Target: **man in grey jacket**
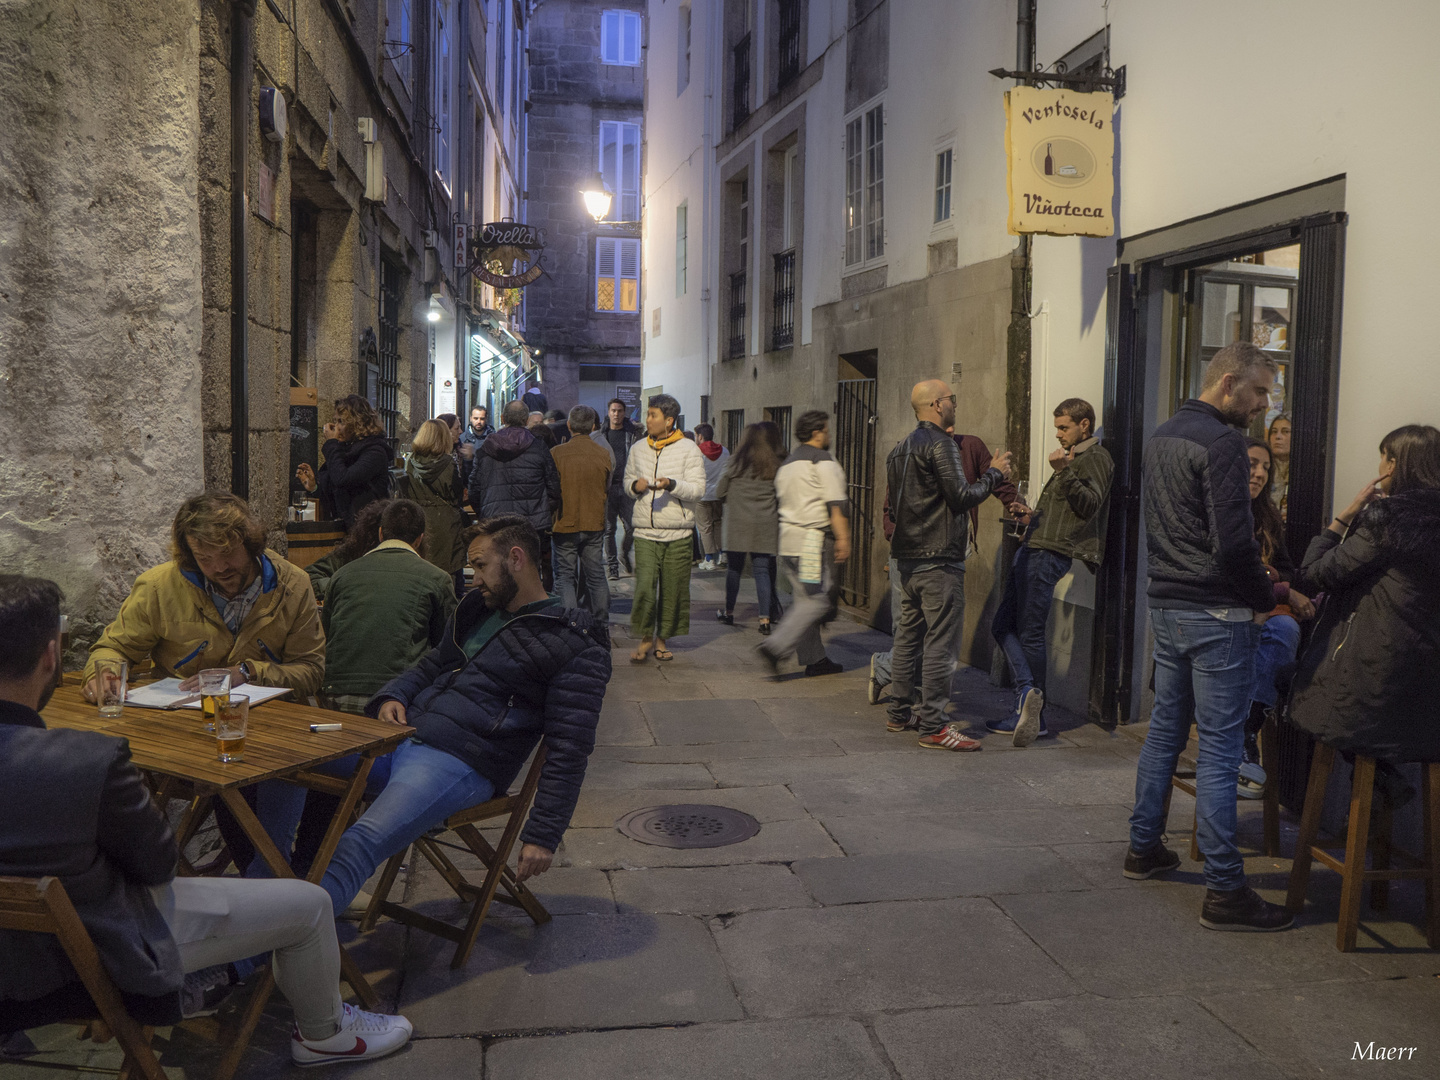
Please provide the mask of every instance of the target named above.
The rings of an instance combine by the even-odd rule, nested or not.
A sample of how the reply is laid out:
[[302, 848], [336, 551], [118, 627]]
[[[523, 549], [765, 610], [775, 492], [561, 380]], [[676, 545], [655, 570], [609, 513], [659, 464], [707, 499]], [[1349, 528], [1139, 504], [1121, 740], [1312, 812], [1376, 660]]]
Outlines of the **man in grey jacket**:
[[[320, 887], [297, 879], [176, 878], [177, 848], [170, 825], [154, 804], [126, 740], [98, 732], [46, 727], [40, 713], [53, 694], [60, 657], [59, 620], [60, 590], [52, 581], [0, 574], [0, 876], [58, 876], [118, 990], [163, 1013], [178, 991], [185, 1015], [205, 1013], [204, 992], [227, 981], [226, 964], [273, 949], [276, 982], [293, 1007], [297, 1031], [290, 1044], [293, 1061], [305, 1065], [380, 1057], [399, 1049], [410, 1038], [411, 1026], [403, 1017], [367, 1013], [343, 1003], [338, 991], [340, 962], [330, 898]], [[77, 977], [55, 938], [43, 935], [0, 930], [0, 1032], [10, 1003], [33, 1003], [62, 993]]]

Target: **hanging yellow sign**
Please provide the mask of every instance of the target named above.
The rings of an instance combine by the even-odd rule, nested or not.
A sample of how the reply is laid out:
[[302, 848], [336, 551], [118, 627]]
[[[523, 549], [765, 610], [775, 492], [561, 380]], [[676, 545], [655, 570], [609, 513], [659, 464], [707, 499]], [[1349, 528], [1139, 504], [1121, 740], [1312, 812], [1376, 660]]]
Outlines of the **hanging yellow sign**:
[[1009, 233], [1107, 237], [1114, 234], [1112, 202], [1114, 192], [1113, 161], [1112, 95], [1104, 92], [1087, 93], [1020, 86], [1006, 92], [1006, 148], [1008, 163]]

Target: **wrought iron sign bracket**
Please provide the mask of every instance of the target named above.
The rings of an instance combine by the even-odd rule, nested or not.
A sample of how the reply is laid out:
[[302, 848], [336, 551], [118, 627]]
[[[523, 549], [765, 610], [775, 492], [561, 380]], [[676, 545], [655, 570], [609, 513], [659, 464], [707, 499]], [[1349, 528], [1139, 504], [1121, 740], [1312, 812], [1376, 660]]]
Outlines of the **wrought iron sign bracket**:
[[1097, 90], [1110, 90], [1117, 101], [1125, 94], [1126, 70], [1123, 64], [1120, 68], [1112, 70], [1107, 68], [1105, 74], [1071, 74], [1061, 71], [1018, 71], [1001, 68], [991, 69], [989, 73], [1000, 79], [1014, 79], [1026, 84], [1039, 86], [1050, 85], [1069, 88], [1082, 92], [1093, 92]]

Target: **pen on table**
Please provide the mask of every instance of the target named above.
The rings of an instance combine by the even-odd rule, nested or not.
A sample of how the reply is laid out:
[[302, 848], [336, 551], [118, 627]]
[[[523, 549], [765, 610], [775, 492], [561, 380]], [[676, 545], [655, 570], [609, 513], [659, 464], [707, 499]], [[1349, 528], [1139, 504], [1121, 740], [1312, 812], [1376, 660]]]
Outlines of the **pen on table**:
[[166, 711], [178, 709], [190, 704], [200, 701], [204, 695], [198, 693], [177, 700], [165, 706], [164, 709]]
[[309, 725], [309, 730], [313, 733], [339, 731], [343, 730], [343, 724], [339, 723], [313, 723]]

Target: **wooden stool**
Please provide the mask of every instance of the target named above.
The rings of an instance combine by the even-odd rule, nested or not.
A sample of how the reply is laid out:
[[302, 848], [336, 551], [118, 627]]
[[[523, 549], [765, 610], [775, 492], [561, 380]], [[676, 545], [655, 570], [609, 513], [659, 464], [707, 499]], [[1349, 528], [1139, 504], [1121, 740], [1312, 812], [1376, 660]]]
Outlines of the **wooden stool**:
[[[400, 850], [387, 862], [359, 928], [364, 932], [372, 930], [382, 915], [457, 943], [451, 962], [452, 970], [465, 964], [492, 902], [496, 901], [523, 909], [538, 926], [552, 918], [540, 902], [506, 865], [535, 795], [547, 750], [542, 740], [519, 792], [498, 797], [455, 814], [444, 822], [444, 830], [453, 831], [464, 841], [465, 849], [474, 854], [488, 872], [480, 886], [468, 881], [441, 848], [449, 846], [430, 834], [416, 839], [412, 848], [427, 859], [461, 900], [471, 905], [465, 928], [457, 927], [409, 909], [387, 899], [409, 848]], [[475, 827], [477, 822], [505, 818], [505, 827], [497, 846], [492, 848]], [[498, 895], [501, 885], [509, 895]]]
[[[1422, 852], [1420, 857], [1392, 846], [1391, 837], [1392, 815], [1387, 801], [1381, 806], [1377, 823], [1379, 833], [1371, 846], [1370, 837], [1376, 763], [1374, 758], [1356, 755], [1346, 841], [1342, 858], [1336, 858], [1316, 843], [1328, 780], [1335, 759], [1335, 749], [1317, 742], [1312, 762], [1286, 906], [1294, 914], [1303, 910], [1312, 859], [1343, 875], [1337, 930], [1337, 948], [1344, 953], [1356, 948], [1363, 883], [1371, 882], [1371, 907], [1378, 912], [1386, 907], [1389, 880], [1420, 879], [1425, 880], [1427, 944], [1432, 948], [1440, 948], [1440, 799], [1440, 763], [1422, 764]], [[1365, 870], [1367, 847], [1372, 847], [1373, 869]], [[1409, 865], [1403, 869], [1391, 869], [1391, 861], [1397, 858]]]
[[[1273, 710], [1268, 710], [1260, 734], [1261, 763], [1266, 769], [1266, 780], [1262, 797], [1263, 811], [1263, 853], [1269, 857], [1280, 857], [1279, 824], [1278, 769], [1278, 724]], [[1176, 789], [1196, 798], [1195, 770], [1177, 769], [1172, 779], [1171, 795]], [[1198, 847], [1198, 829], [1192, 824], [1190, 855], [1192, 861], [1199, 862], [1204, 858]], [[1164, 810], [1168, 820], [1170, 803], [1168, 793]]]

